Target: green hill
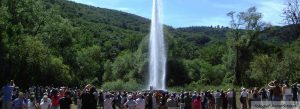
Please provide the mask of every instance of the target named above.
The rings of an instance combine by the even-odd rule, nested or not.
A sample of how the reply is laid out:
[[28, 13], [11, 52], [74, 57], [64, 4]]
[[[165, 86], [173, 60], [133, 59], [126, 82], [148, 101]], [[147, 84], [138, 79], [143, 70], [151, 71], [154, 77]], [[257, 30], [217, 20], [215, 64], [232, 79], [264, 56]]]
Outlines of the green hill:
[[[148, 37], [150, 29], [150, 20], [136, 15], [119, 11], [90, 6], [65, 0], [2, 0], [0, 3], [0, 32], [0, 80], [2, 84], [4, 80], [15, 79], [17, 83], [23, 87], [34, 84], [49, 85], [49, 84], [78, 86], [90, 83], [116, 89], [125, 84], [127, 88], [140, 88], [140, 85], [147, 83], [148, 67], [147, 57], [148, 55]], [[270, 27], [260, 30], [233, 29], [228, 27], [207, 27], [201, 26], [197, 27], [175, 28], [166, 25], [164, 29], [166, 38], [168, 52], [167, 71], [168, 86], [187, 86], [198, 88], [193, 85], [211, 85], [232, 84], [248, 86], [260, 86], [273, 79], [288, 79], [293, 82], [297, 80], [299, 76], [300, 60], [299, 41], [298, 37], [291, 34], [292, 26], [276, 27]], [[240, 82], [236, 83], [237, 77]], [[267, 76], [271, 78], [260, 78]]]

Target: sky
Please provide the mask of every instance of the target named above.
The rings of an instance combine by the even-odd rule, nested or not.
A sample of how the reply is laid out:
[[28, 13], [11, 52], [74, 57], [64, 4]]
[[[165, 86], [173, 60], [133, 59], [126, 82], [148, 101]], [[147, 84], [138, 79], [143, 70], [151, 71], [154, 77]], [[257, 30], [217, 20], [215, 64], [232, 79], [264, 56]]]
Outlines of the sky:
[[[230, 19], [226, 14], [231, 11], [239, 12], [246, 11], [249, 7], [255, 6], [259, 12], [263, 13], [263, 21], [270, 23], [273, 25], [283, 25], [283, 18], [282, 11], [285, 7], [284, 2], [287, 0], [162, 0], [163, 4], [163, 20], [165, 24], [175, 27], [201, 26], [218, 26], [216, 25], [228, 26]], [[70, 0], [76, 2], [103, 8], [118, 10], [138, 15], [150, 19], [151, 17], [152, 0]]]

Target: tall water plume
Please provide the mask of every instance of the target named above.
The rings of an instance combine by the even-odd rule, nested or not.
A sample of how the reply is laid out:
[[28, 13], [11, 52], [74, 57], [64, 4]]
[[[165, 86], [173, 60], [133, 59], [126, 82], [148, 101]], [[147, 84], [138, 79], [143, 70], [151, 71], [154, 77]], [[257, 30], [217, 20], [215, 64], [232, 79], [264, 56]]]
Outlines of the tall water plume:
[[162, 17], [161, 13], [162, 5], [162, 1], [160, 0], [153, 0], [152, 15], [151, 29], [149, 46], [150, 56], [149, 55], [150, 60], [149, 61], [149, 82], [148, 87], [152, 87], [155, 89], [160, 89], [165, 90], [166, 88], [166, 83], [165, 85], [166, 79], [166, 52], [164, 39], [163, 28]]

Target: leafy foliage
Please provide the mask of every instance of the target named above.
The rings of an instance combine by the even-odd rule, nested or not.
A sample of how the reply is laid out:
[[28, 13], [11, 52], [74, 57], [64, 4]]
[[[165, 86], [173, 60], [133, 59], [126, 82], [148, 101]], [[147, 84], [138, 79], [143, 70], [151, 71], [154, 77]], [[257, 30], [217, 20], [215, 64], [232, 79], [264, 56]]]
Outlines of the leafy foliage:
[[[101, 86], [105, 90], [140, 90], [144, 84], [147, 84], [148, 68], [148, 36], [150, 24], [149, 20], [138, 16], [123, 12], [84, 5], [65, 0], [0, 0], [0, 81], [1, 85], [6, 79], [14, 79], [20, 86], [25, 87], [29, 85], [38, 84], [47, 85], [51, 84], [60, 85], [70, 85], [77, 86], [91, 83]], [[231, 12], [228, 14], [232, 19], [230, 28], [220, 26], [212, 27], [198, 27], [176, 28], [168, 26], [164, 26], [165, 37], [167, 44], [168, 55], [167, 64], [167, 86], [200, 90], [202, 86], [209, 85], [223, 85], [231, 87], [234, 82], [235, 85], [252, 86], [262, 86], [269, 81], [273, 79], [287, 79], [294, 82], [299, 80], [300, 62], [300, 45], [299, 37], [289, 31], [295, 26], [289, 25], [279, 27], [271, 26], [261, 21], [263, 15], [257, 11], [254, 6], [243, 12], [237, 13]]]

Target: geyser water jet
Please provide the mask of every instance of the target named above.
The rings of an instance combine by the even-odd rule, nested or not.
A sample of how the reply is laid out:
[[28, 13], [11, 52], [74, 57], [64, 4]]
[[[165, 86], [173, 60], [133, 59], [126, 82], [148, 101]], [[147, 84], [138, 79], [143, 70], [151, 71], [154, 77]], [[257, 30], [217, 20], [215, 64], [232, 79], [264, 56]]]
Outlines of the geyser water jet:
[[151, 25], [151, 29], [149, 47], [149, 80], [148, 78], [149, 82], [148, 87], [153, 87], [154, 89], [158, 89], [165, 90], [166, 88], [166, 83], [165, 85], [166, 79], [166, 52], [164, 38], [163, 29], [163, 25], [161, 15], [162, 1], [160, 0], [153, 0], [152, 15]]

